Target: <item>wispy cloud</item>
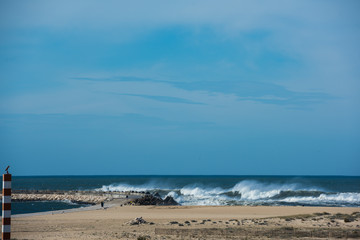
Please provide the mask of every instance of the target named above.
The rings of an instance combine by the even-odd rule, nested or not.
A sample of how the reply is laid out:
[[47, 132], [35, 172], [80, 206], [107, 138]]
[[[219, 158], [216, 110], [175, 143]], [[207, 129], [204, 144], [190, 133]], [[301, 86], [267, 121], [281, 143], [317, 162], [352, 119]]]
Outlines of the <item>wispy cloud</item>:
[[205, 103], [203, 103], [191, 101], [187, 99], [175, 97], [167, 96], [155, 96], [140, 94], [117, 94], [119, 95], [126, 96], [139, 97], [153, 100], [162, 102], [171, 103], [191, 104], [194, 104], [205, 105]]
[[[309, 106], [320, 103], [339, 98], [323, 92], [308, 92], [292, 91], [281, 85], [267, 82], [234, 80], [210, 81], [171, 81], [159, 80], [148, 78], [125, 76], [117, 76], [115, 77], [101, 78], [81, 77], [71, 78], [73, 79], [106, 83], [107, 82], [125, 82], [140, 83], [145, 82], [157, 84], [166, 84], [182, 90], [191, 91], [189, 92], [196, 91], [207, 92], [210, 96], [217, 93], [235, 95], [239, 101], [252, 101], [267, 104], [271, 104], [285, 106]], [[120, 95], [140, 97], [164, 102], [175, 103], [198, 104], [206, 104], [194, 101], [184, 98], [171, 96], [157, 95], [150, 95], [135, 93], [116, 93]]]

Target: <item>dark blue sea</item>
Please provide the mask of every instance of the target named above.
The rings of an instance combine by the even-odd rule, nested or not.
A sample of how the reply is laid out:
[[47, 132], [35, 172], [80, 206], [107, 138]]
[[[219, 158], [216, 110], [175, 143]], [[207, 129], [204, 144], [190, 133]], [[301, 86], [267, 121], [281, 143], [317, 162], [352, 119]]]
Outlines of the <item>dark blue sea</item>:
[[[108, 192], [115, 191], [148, 191], [152, 193], [158, 192], [162, 197], [171, 196], [181, 205], [235, 205], [308, 206], [353, 207], [360, 207], [360, 177], [320, 176], [62, 176], [18, 177], [14, 176], [12, 184], [12, 188], [16, 190], [95, 190]], [[68, 202], [26, 202], [22, 203], [14, 203], [12, 207], [13, 214], [40, 211], [49, 211], [84, 206]]]

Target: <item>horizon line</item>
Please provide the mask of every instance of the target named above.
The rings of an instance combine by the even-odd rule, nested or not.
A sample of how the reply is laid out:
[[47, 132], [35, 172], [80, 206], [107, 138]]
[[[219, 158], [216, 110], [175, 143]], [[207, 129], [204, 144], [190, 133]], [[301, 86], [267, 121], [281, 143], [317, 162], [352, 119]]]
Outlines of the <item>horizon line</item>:
[[301, 174], [292, 175], [270, 174], [244, 174], [240, 175], [234, 174], [107, 174], [109, 175], [103, 174], [82, 174], [78, 175], [70, 174], [64, 175], [58, 174], [60, 175], [11, 175], [14, 177], [196, 177], [200, 176], [207, 177], [360, 177], [360, 175], [343, 175], [325, 174], [321, 174], [317, 175], [313, 174]]

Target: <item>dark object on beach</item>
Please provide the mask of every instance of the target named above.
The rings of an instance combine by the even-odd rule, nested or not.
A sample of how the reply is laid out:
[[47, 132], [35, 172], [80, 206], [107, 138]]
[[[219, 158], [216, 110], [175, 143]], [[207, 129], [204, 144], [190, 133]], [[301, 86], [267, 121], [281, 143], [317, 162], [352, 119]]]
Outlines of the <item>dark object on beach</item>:
[[101, 206], [103, 209], [104, 206], [104, 202], [101, 202]]
[[139, 218], [135, 218], [134, 220], [130, 221], [130, 223], [128, 224], [132, 225], [136, 225], [148, 223], [141, 217]]
[[159, 197], [156, 197], [152, 195], [146, 195], [142, 197], [142, 198], [134, 200], [134, 204], [137, 205], [178, 205], [178, 204], [173, 198], [168, 196], [164, 200]]
[[136, 239], [139, 240], [148, 240], [152, 238], [149, 236], [140, 236]]
[[353, 222], [355, 219], [350, 217], [345, 217], [344, 220], [345, 223]]
[[154, 195], [155, 197], [159, 197], [160, 198], [161, 197], [159, 193], [157, 191]]

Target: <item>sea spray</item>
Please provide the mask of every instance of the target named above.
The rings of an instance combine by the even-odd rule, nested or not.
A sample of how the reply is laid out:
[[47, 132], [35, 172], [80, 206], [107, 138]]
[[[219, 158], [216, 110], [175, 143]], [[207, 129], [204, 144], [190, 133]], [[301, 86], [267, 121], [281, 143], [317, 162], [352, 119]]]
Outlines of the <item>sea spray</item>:
[[137, 185], [132, 185], [128, 183], [116, 183], [108, 185], [104, 185], [100, 188], [95, 189], [99, 191], [110, 192], [118, 191], [121, 192], [134, 191], [138, 192], [147, 191], [166, 190], [171, 190], [172, 188], [173, 187], [167, 185], [167, 184], [153, 180], [146, 183], [141, 184]]

